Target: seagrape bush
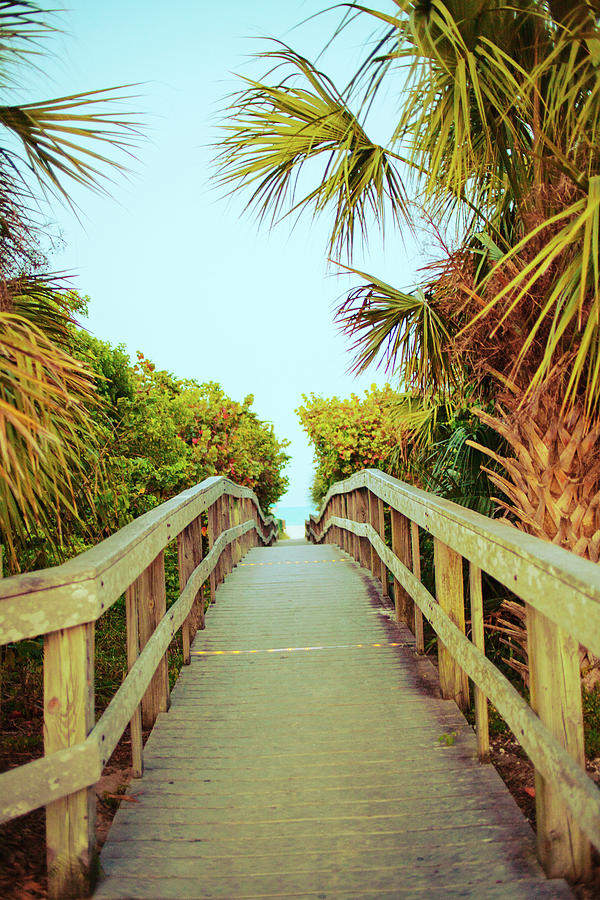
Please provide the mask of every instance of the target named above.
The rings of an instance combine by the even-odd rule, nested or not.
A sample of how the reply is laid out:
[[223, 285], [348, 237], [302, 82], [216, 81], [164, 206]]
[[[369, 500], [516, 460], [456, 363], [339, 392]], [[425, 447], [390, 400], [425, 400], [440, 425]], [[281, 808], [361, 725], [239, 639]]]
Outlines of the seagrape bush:
[[61, 516], [57, 535], [40, 528], [32, 529], [19, 548], [16, 570], [25, 571], [52, 565], [79, 552], [114, 532], [126, 523], [209, 476], [221, 474], [255, 491], [265, 511], [286, 491], [289, 482], [283, 471], [290, 457], [286, 452], [289, 441], [277, 439], [272, 424], [260, 420], [252, 408], [252, 394], [240, 402], [231, 399], [216, 382], [182, 379], [159, 369], [140, 352], [133, 365], [122, 345], [114, 346], [78, 329], [73, 333], [74, 353], [89, 366], [95, 378], [97, 398], [89, 407], [97, 428], [80, 472], [74, 475], [73, 493], [79, 500], [77, 508]]
[[393, 415], [394, 399], [398, 396], [389, 385], [379, 388], [373, 384], [363, 397], [353, 394], [346, 400], [336, 397], [326, 398], [313, 394], [302, 396], [303, 404], [295, 411], [313, 447], [316, 467], [311, 493], [313, 501], [319, 504], [332, 484], [364, 468], [377, 468], [390, 472], [390, 459], [397, 446], [398, 437]]
[[192, 379], [182, 379], [159, 369], [140, 352], [134, 365], [130, 364], [122, 347], [114, 347], [86, 335], [86, 352], [91, 365], [97, 371], [99, 390], [104, 393], [111, 430], [107, 453], [112, 486], [108, 500], [116, 501], [120, 516], [135, 517], [211, 475], [223, 475], [255, 491], [264, 509], [268, 509], [286, 490], [289, 481], [282, 472], [290, 457], [284, 450], [290, 442], [276, 438], [272, 424], [261, 421], [252, 409], [253, 395], [248, 395], [241, 403], [231, 399], [215, 381], [200, 383]]

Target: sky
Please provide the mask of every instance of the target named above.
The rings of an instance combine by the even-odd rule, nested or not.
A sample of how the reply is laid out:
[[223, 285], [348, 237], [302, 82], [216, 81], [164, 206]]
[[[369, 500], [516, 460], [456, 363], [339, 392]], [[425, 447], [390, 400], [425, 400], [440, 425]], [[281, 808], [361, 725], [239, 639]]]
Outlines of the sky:
[[[387, 379], [381, 371], [372, 370], [359, 378], [349, 375], [348, 341], [333, 324], [334, 303], [358, 280], [336, 276], [326, 260], [327, 222], [303, 218], [292, 228], [289, 219], [269, 229], [244, 212], [244, 194], [224, 199], [212, 180], [215, 141], [225, 97], [240, 85], [235, 74], [262, 75], [265, 67], [248, 58], [265, 47], [262, 36], [278, 37], [314, 60], [340, 18], [339, 10], [296, 25], [329, 5], [315, 0], [298, 0], [213, 3], [206, 0], [174, 0], [167, 6], [154, 0], [74, 0], [58, 22], [64, 33], [50, 42], [51, 57], [44, 57], [21, 99], [36, 100], [109, 86], [135, 83], [138, 97], [124, 107], [141, 111], [146, 136], [130, 165], [132, 172], [128, 179], [117, 179], [108, 197], [73, 189], [80, 217], [54, 203], [51, 211], [62, 238], [62, 248], [52, 254], [51, 267], [73, 275], [72, 286], [90, 297], [90, 315], [84, 324], [95, 335], [114, 344], [123, 343], [133, 358], [139, 349], [158, 366], [180, 377], [217, 381], [237, 401], [252, 393], [258, 417], [273, 423], [278, 437], [291, 440], [290, 489], [280, 503], [294, 506], [307, 504], [313, 468], [312, 452], [294, 412], [304, 394], [349, 396]], [[420, 250], [388, 233], [385, 248], [374, 228], [368, 251], [356, 253], [352, 264], [402, 287], [412, 284]], [[320, 63], [340, 84], [354, 70], [373, 28], [364, 25], [349, 32]], [[388, 97], [374, 123], [374, 140], [385, 140], [393, 125], [394, 99]]]

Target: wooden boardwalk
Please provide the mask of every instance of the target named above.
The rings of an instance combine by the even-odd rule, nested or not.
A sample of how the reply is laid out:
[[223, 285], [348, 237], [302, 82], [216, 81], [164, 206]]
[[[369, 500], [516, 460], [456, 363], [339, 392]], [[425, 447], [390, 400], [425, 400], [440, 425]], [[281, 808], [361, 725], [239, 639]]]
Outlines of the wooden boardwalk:
[[173, 692], [171, 711], [161, 716], [145, 748], [145, 776], [130, 786], [138, 801], [121, 804], [100, 859], [104, 876], [94, 896], [98, 898], [321, 898], [503, 898], [560, 898], [572, 896], [563, 881], [546, 881], [535, 861], [533, 834], [492, 766], [478, 764], [474, 734], [453, 702], [439, 700], [436, 673], [428, 660], [416, 656], [411, 633], [392, 624], [390, 611], [381, 606], [375, 581], [345, 554], [332, 545], [314, 546], [301, 541], [251, 551], [218, 591], [216, 604], [207, 614], [207, 628], [197, 636], [191, 666], [184, 670]]

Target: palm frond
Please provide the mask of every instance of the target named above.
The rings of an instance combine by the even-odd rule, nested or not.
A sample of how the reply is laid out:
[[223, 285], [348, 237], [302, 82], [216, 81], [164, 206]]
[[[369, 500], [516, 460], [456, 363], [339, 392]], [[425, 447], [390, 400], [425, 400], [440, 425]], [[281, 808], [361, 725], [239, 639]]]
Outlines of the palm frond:
[[353, 371], [363, 372], [379, 358], [386, 372], [394, 372], [405, 386], [427, 391], [447, 389], [453, 382], [453, 373], [448, 348], [450, 337], [450, 327], [436, 308], [435, 297], [426, 289], [417, 289], [412, 293], [403, 292], [368, 274], [342, 265], [345, 270], [363, 278], [366, 282], [352, 290], [339, 308], [336, 317], [341, 329], [352, 338], [351, 351], [354, 355]]
[[110, 103], [133, 99], [121, 92], [129, 86], [82, 93], [47, 101], [16, 106], [0, 106], [0, 124], [13, 133], [20, 141], [31, 169], [43, 186], [68, 198], [65, 179], [99, 190], [106, 190], [103, 182], [110, 181], [112, 171], [125, 172], [127, 167], [113, 158], [95, 151], [94, 145], [107, 145], [112, 149], [132, 155], [141, 135], [131, 113], [120, 119], [114, 110], [110, 112]]
[[[356, 231], [366, 240], [369, 223], [373, 219], [383, 230], [387, 208], [396, 221], [410, 222], [405, 191], [392, 154], [369, 139], [357, 117], [349, 108], [331, 81], [303, 57], [284, 45], [279, 49], [260, 54], [261, 58], [287, 68], [290, 72], [284, 80], [273, 86], [246, 78], [247, 89], [230, 98], [228, 119], [222, 126], [224, 136], [220, 143], [217, 160], [219, 183], [232, 191], [242, 186], [253, 189], [247, 207], [256, 209], [260, 219], [268, 216], [273, 222], [283, 214], [309, 209], [315, 215], [327, 209], [334, 215], [329, 248], [351, 253]], [[318, 162], [322, 165], [305, 172], [307, 165]]]
[[[13, 568], [17, 567], [17, 551], [37, 529], [43, 530], [49, 542], [60, 545], [62, 517], [78, 518], [77, 507], [87, 501], [93, 505], [93, 497], [86, 494], [87, 470], [97, 451], [98, 427], [90, 411], [98, 404], [93, 377], [88, 369], [54, 344], [35, 325], [15, 313], [0, 312], [0, 532]], [[84, 496], [75, 496], [75, 484]]]

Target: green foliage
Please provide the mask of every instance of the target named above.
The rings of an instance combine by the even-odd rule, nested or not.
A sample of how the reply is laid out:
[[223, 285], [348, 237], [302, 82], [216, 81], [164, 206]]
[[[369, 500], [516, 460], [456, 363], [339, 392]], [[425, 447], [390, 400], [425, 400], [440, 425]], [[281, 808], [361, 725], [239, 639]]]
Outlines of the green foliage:
[[127, 488], [130, 515], [136, 516], [211, 475], [223, 475], [254, 490], [265, 510], [284, 493], [289, 481], [281, 472], [290, 457], [284, 451], [289, 442], [276, 439], [272, 425], [260, 420], [252, 409], [253, 397], [249, 394], [241, 404], [229, 398], [216, 382], [199, 383], [193, 380], [181, 380], [166, 372], [157, 370], [142, 354], [138, 354], [137, 365], [130, 371], [132, 394], [119, 396], [113, 413], [118, 419], [114, 449], [114, 464]]
[[585, 734], [585, 746], [586, 758], [591, 759], [600, 757], [600, 688], [597, 684], [594, 688], [587, 690], [584, 686], [582, 689], [582, 694]]
[[41, 248], [46, 220], [45, 200], [53, 196], [70, 204], [69, 189], [73, 183], [104, 192], [118, 171], [125, 171], [119, 159], [130, 154], [138, 139], [135, 116], [118, 113], [118, 102], [125, 99], [119, 89], [99, 90], [20, 105], [11, 102], [23, 83], [29, 66], [43, 72], [39, 59], [44, 38], [54, 31], [51, 11], [30, 0], [8, 0], [0, 5], [0, 134], [0, 535], [12, 570], [19, 569], [19, 557], [29, 554], [28, 565], [39, 565], [41, 537], [57, 554], [73, 519], [80, 518], [79, 506], [92, 508], [96, 479], [91, 473], [101, 474], [94, 408], [94, 389], [87, 368], [71, 355], [70, 319], [74, 308], [59, 279], [46, 273], [47, 263]]
[[[25, 571], [49, 565], [80, 552], [133, 519], [211, 475], [223, 475], [255, 491], [265, 511], [285, 492], [289, 481], [282, 472], [290, 456], [284, 451], [289, 442], [277, 439], [271, 424], [261, 421], [253, 410], [251, 394], [241, 404], [228, 397], [217, 383], [178, 379], [166, 371], [160, 371], [140, 353], [133, 366], [122, 345], [112, 346], [69, 323], [64, 339], [74, 355], [73, 362], [85, 372], [87, 392], [81, 407], [89, 428], [81, 437], [76, 466], [70, 468], [70, 489], [78, 501], [63, 509], [57, 534], [55, 511], [50, 510], [47, 519], [28, 524], [23, 540], [16, 548], [16, 566]], [[71, 306], [81, 309], [86, 302], [74, 295], [67, 299]], [[8, 540], [6, 532], [0, 533], [0, 539]]]
[[397, 435], [390, 410], [394, 393], [389, 385], [378, 389], [374, 384], [362, 399], [353, 393], [349, 399], [325, 398], [313, 394], [309, 396], [303, 395], [304, 405], [300, 406], [296, 411], [314, 449], [316, 469], [312, 492], [313, 501], [319, 504], [332, 484], [347, 477], [363, 468], [378, 468], [388, 471], [389, 458], [397, 443]]

